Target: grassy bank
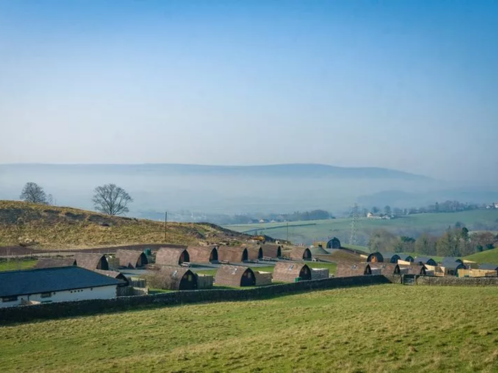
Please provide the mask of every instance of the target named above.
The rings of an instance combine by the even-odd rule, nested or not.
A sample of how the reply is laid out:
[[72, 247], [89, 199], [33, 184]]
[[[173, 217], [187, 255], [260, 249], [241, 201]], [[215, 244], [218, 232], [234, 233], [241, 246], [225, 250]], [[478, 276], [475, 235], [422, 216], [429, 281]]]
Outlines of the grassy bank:
[[479, 263], [498, 263], [498, 248], [496, 249], [488, 250], [478, 253], [465, 257], [465, 259]]
[[8, 271], [15, 270], [28, 269], [32, 268], [36, 264], [37, 260], [29, 259], [23, 260], [25, 259], [21, 260], [9, 260], [11, 261], [4, 260], [0, 261], [0, 271]]
[[172, 307], [34, 323], [0, 328], [0, 372], [26, 372], [39, 371], [78, 372], [221, 371], [307, 372], [312, 371], [377, 372], [476, 372], [494, 372], [498, 370], [498, 328], [495, 315], [498, 304], [498, 288], [433, 287], [404, 287], [400, 285], [377, 286], [323, 291], [252, 302], [235, 302]]

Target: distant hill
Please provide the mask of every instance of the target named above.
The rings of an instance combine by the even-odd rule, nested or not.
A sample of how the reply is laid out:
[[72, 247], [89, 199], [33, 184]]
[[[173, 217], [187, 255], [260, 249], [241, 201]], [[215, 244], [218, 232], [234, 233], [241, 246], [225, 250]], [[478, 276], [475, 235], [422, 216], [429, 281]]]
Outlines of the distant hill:
[[428, 177], [390, 169], [370, 167], [342, 167], [319, 164], [288, 164], [241, 166], [222, 166], [179, 164], [81, 164], [64, 165], [44, 164], [6, 164], [0, 166], [0, 170], [17, 172], [21, 171], [28, 172], [32, 171], [61, 172], [71, 171], [82, 174], [95, 173], [128, 173], [132, 172], [137, 175], [149, 175], [153, 174], [160, 175], [212, 175], [256, 177], [282, 177], [305, 178], [311, 177], [316, 178], [326, 177], [345, 178], [401, 179], [406, 180], [431, 180]]
[[[13, 246], [33, 242], [32, 246], [39, 248], [50, 248], [59, 249], [99, 247], [116, 245], [165, 243], [164, 228], [164, 223], [154, 221], [122, 217], [113, 217], [89, 211], [65, 207], [41, 205], [15, 201], [0, 201], [0, 246]], [[221, 241], [237, 244], [246, 240], [250, 237], [212, 224], [204, 223], [168, 223], [166, 230], [166, 243], [186, 245], [202, 242], [210, 242], [217, 243]]]

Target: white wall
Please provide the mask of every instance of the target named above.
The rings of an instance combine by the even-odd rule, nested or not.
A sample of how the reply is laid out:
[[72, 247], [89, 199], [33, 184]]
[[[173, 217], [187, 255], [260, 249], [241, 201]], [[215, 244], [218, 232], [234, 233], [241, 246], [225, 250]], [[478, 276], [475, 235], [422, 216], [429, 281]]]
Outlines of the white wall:
[[111, 285], [113, 286], [108, 286], [67, 291], [53, 292], [51, 293], [51, 297], [46, 298], [42, 298], [40, 294], [24, 295], [18, 297], [17, 301], [9, 302], [3, 302], [0, 298], [0, 308], [11, 307], [21, 305], [23, 301], [52, 302], [50, 303], [97, 299], [109, 299], [116, 298], [117, 294], [117, 285]]

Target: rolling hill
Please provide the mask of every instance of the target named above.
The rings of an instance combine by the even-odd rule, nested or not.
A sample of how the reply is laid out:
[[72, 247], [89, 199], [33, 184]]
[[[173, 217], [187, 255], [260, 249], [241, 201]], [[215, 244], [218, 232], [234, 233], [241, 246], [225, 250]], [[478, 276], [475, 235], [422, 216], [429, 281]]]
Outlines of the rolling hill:
[[187, 245], [202, 242], [216, 242], [225, 241], [236, 244], [249, 238], [247, 235], [231, 231], [209, 223], [168, 223], [166, 229], [166, 239], [164, 223], [155, 221], [123, 217], [114, 217], [93, 212], [73, 208], [33, 204], [15, 201], [0, 201], [0, 246], [16, 246], [20, 244], [28, 244], [33, 247], [47, 249], [86, 248], [117, 245], [165, 243]]
[[465, 257], [465, 259], [479, 263], [498, 263], [498, 248], [488, 250]]

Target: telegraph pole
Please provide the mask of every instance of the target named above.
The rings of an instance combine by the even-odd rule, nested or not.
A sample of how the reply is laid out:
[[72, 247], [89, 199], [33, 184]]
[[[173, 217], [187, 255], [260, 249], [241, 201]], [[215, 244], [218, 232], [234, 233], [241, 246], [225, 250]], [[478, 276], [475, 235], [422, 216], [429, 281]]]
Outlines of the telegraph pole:
[[166, 243], [167, 227], [167, 211], [165, 212], [164, 221], [164, 243]]
[[289, 239], [289, 224], [287, 221], [287, 239], [286, 239], [288, 243]]
[[355, 202], [354, 208], [353, 206], [352, 214], [351, 229], [349, 243], [351, 245], [355, 245], [356, 243], [358, 225], [359, 219], [359, 215], [358, 206]]

